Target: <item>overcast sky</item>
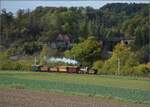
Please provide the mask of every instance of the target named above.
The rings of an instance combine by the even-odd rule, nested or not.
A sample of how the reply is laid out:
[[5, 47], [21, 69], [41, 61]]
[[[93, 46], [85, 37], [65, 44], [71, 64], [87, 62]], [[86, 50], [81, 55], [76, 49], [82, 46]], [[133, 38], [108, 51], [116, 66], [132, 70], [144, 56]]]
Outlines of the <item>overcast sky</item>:
[[90, 6], [94, 8], [99, 8], [108, 3], [117, 3], [115, 2], [124, 3], [149, 3], [149, 1], [147, 0], [80, 0], [82, 1], [78, 0], [0, 0], [0, 5], [1, 9], [5, 8], [8, 11], [12, 11], [10, 12], [17, 13], [15, 12], [19, 9], [27, 9], [29, 8], [31, 10], [35, 9], [38, 6], [44, 6], [61, 7], [59, 6], [64, 7], [70, 7], [74, 6], [78, 7], [82, 6], [85, 7]]

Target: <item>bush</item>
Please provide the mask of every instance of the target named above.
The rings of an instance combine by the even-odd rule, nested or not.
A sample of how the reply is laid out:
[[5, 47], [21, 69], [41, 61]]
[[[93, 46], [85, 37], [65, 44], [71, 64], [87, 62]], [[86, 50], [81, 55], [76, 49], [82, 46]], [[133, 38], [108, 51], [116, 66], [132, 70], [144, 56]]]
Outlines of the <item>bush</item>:
[[113, 60], [107, 60], [107, 62], [106, 60], [102, 69], [105, 73], [105, 74], [114, 75], [116, 74], [117, 70], [117, 61]]
[[21, 60], [19, 61], [17, 61], [16, 64], [16, 70], [25, 70], [30, 71], [31, 69], [32, 62], [31, 61]]
[[146, 75], [146, 76], [150, 74], [150, 64], [141, 64], [133, 68], [133, 74], [136, 75]]
[[0, 69], [3, 70], [8, 70], [12, 69], [13, 71], [14, 67], [14, 63], [13, 65], [12, 61], [8, 60], [3, 60], [0, 64]]
[[28, 62], [24, 61], [16, 61], [6, 60], [1, 63], [0, 64], [0, 69], [3, 70], [31, 70], [31, 66], [32, 64]]
[[22, 58], [22, 60], [14, 61], [10, 60], [9, 57], [10, 57], [12, 53], [11, 50], [6, 50], [8, 51], [1, 52], [0, 55], [0, 62], [1, 60], [0, 65], [0, 70], [31, 70], [32, 61], [30, 60], [33, 59], [29, 57], [29, 59], [27, 58], [23, 60]]
[[94, 61], [93, 68], [96, 69], [98, 72], [98, 74], [104, 74], [103, 70], [102, 70], [104, 63], [103, 61], [99, 60], [95, 62]]
[[[133, 67], [138, 65], [139, 63], [137, 57], [135, 55], [128, 46], [127, 46], [124, 44], [120, 43], [116, 45], [113, 51], [111, 58], [106, 61], [102, 69], [105, 71], [105, 74], [109, 74], [113, 75], [111, 74], [115, 75], [113, 74], [122, 75], [128, 75], [132, 74], [133, 71], [132, 70]], [[119, 67], [119, 72], [118, 70]]]

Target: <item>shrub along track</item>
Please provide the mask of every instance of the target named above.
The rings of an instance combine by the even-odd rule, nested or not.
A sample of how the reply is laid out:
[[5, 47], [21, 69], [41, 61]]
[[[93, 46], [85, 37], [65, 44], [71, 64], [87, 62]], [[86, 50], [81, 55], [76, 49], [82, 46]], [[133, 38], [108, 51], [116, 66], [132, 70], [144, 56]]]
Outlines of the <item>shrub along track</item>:
[[116, 101], [103, 99], [98, 99], [94, 97], [79, 96], [67, 95], [66, 95], [59, 93], [46, 92], [32, 91], [20, 89], [8, 89], [0, 88], [0, 107], [148, 107], [148, 105], [138, 104], [131, 104], [123, 102]]

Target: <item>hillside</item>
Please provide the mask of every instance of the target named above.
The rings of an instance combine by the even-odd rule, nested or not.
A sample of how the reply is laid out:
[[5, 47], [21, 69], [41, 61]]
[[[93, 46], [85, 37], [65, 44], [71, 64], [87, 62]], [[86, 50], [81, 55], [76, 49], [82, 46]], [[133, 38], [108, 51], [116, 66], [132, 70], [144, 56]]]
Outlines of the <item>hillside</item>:
[[[0, 49], [3, 50], [9, 49], [12, 54], [16, 54], [31, 55], [35, 53], [40, 52], [44, 44], [49, 44], [49, 47], [54, 49], [59, 52], [66, 50], [71, 48], [72, 44], [77, 43], [82, 40], [90, 36], [94, 36], [98, 39], [96, 40], [110, 39], [113, 37], [133, 37], [136, 39], [132, 45], [137, 51], [148, 44], [149, 22], [148, 12], [148, 8], [149, 4], [138, 4], [116, 3], [108, 4], [99, 9], [94, 9], [90, 7], [85, 8], [81, 7], [78, 8], [76, 7], [67, 8], [63, 7], [55, 8], [57, 7], [37, 7], [34, 11], [26, 10], [19, 10], [15, 16], [11, 12], [7, 12], [4, 8], [0, 14], [1, 22], [0, 45]], [[112, 49], [114, 44], [108, 44]], [[53, 43], [58, 46], [51, 46]], [[59, 44], [59, 40], [62, 41]], [[57, 36], [61, 35], [61, 37]]]

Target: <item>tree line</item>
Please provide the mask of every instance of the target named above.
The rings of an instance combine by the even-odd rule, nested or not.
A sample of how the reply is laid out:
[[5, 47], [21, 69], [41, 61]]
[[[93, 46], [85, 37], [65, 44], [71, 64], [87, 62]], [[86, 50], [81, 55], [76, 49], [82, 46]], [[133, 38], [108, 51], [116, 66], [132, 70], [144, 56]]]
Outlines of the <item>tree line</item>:
[[68, 8], [64, 7], [43, 7], [41, 6], [32, 11], [28, 10], [23, 10], [21, 9], [17, 11], [16, 15], [14, 15], [10, 12], [8, 12], [4, 9], [1, 10], [0, 19], [1, 17], [1, 26], [0, 41], [1, 39], [0, 45], [6, 48], [13, 48], [18, 51], [24, 52], [27, 54], [32, 54], [37, 51], [41, 50], [41, 43], [49, 41], [55, 36], [59, 33], [65, 34], [69, 34], [74, 41], [77, 42], [90, 36], [94, 36], [98, 39], [106, 38], [123, 35], [124, 36], [135, 37], [136, 39], [134, 44], [137, 49], [141, 48], [148, 44], [149, 38], [149, 13], [148, 9], [149, 5], [147, 4], [137, 4], [117, 3], [112, 4], [108, 4], [99, 9], [94, 9], [91, 7], [82, 8], [84, 7], [72, 7]]
[[[36, 9], [32, 11], [28, 9], [27, 10], [19, 9], [15, 15], [11, 12], [6, 11], [6, 9], [2, 9], [0, 15], [1, 22], [0, 31], [0, 49], [8, 51], [12, 55], [20, 54], [23, 55], [33, 55], [41, 52], [44, 45], [43, 44], [47, 43], [59, 34], [67, 34], [72, 40], [74, 45], [73, 50], [76, 49], [82, 53], [82, 51], [78, 49], [78, 46], [82, 48], [82, 44], [87, 44], [85, 48], [89, 49], [87, 53], [90, 51], [93, 51], [93, 48], [89, 48], [88, 45], [88, 41], [92, 41], [90, 45], [94, 44], [96, 48], [96, 43], [92, 40], [100, 41], [98, 40], [109, 39], [113, 37], [131, 37], [135, 38], [133, 43], [129, 45], [131, 51], [133, 51], [137, 55], [139, 59], [139, 63], [149, 63], [149, 31], [150, 27], [149, 16], [149, 4], [140, 4], [130, 3], [132, 4], [124, 3], [113, 3], [111, 4], [107, 4], [102, 7], [98, 9], [95, 9], [91, 7], [72, 7], [68, 8], [64, 7], [44, 7], [40, 6], [36, 8]], [[91, 56], [87, 56], [87, 58], [82, 58], [79, 60], [86, 60], [90, 58], [94, 55], [92, 53]], [[102, 50], [98, 48], [98, 50], [94, 52], [98, 53]], [[70, 52], [65, 52], [69, 57]], [[88, 63], [93, 63], [96, 59], [93, 59], [94, 61]], [[61, 50], [55, 50], [59, 52]], [[84, 40], [89, 40], [85, 42]]]

